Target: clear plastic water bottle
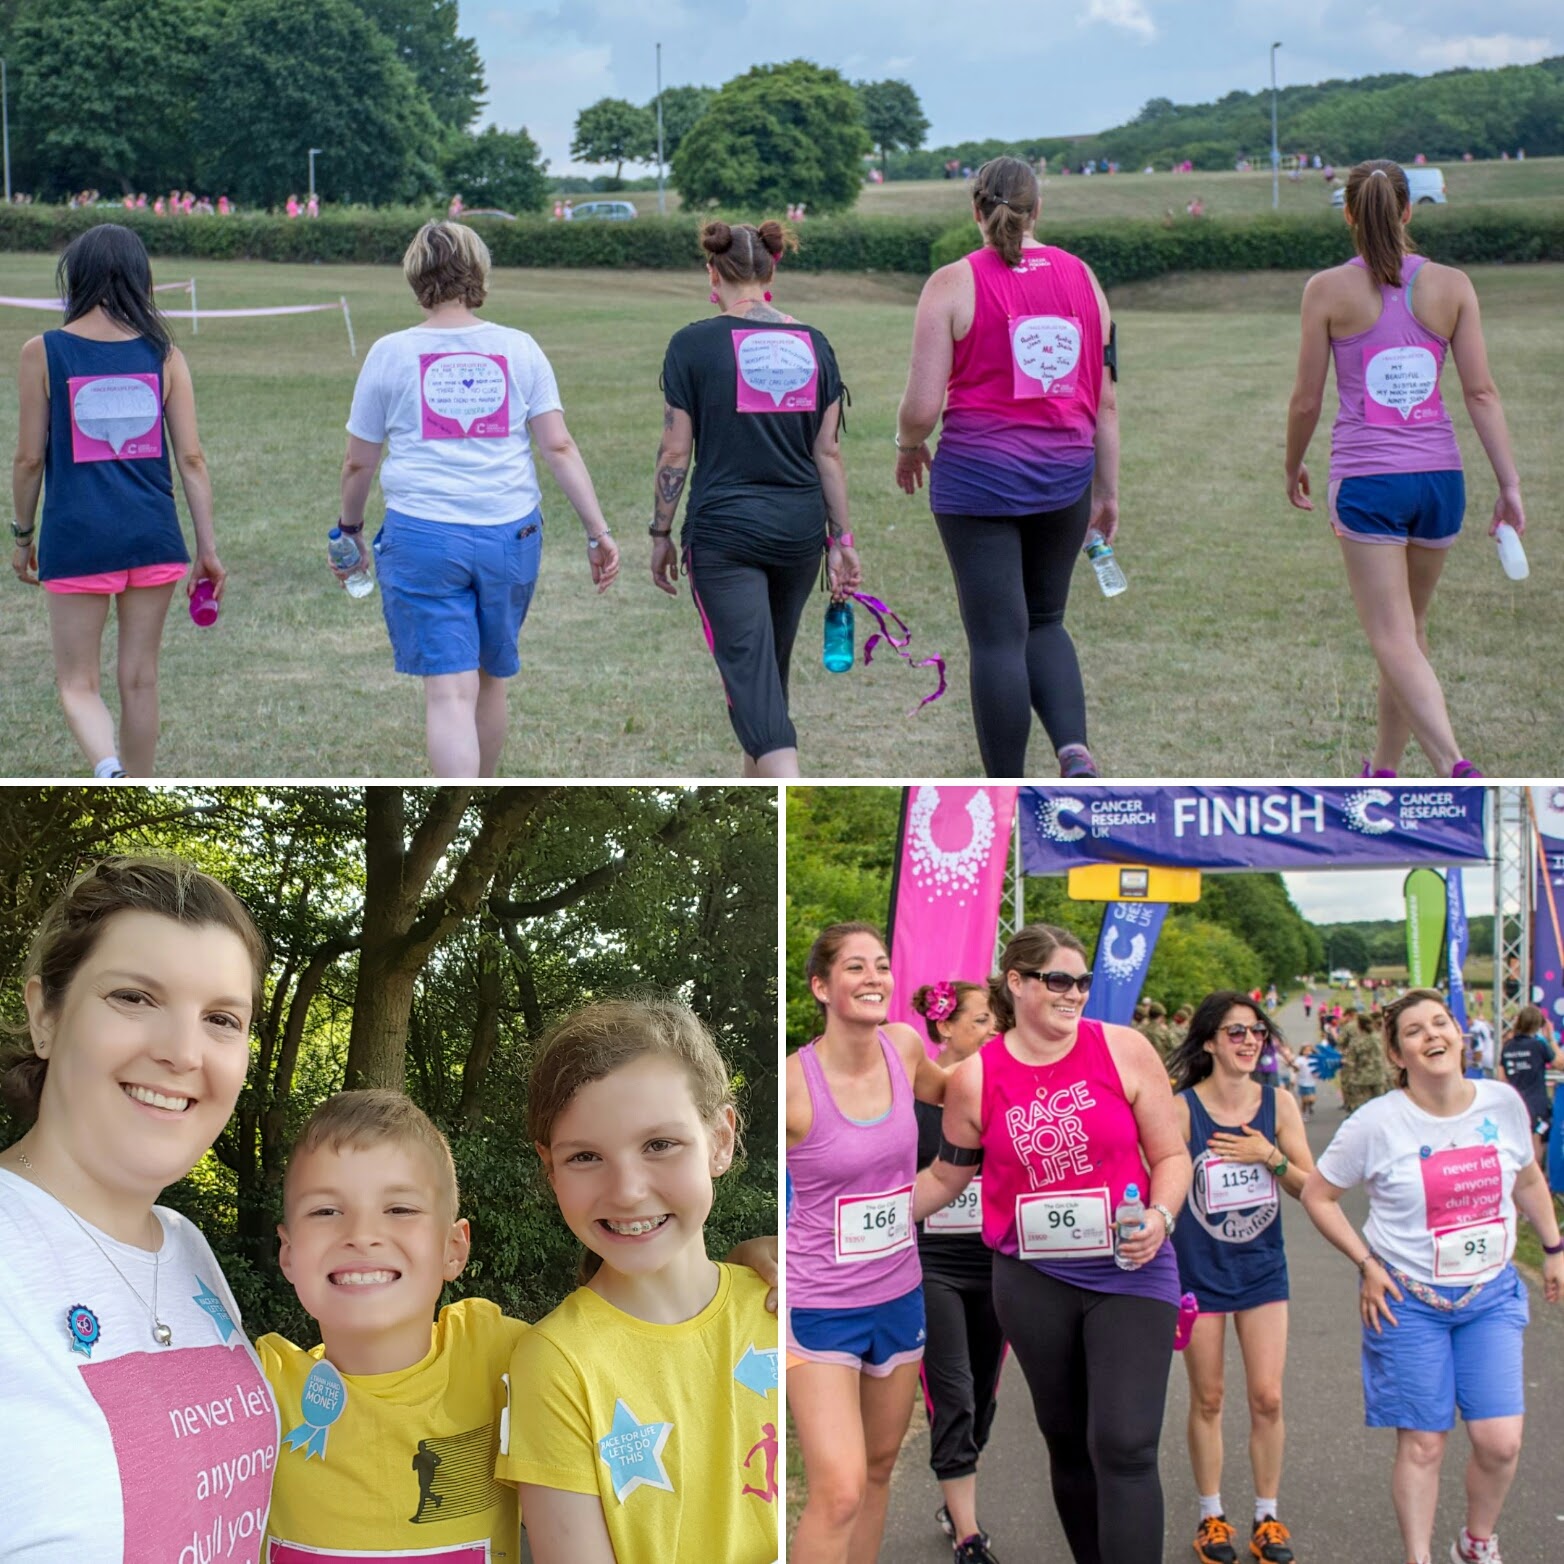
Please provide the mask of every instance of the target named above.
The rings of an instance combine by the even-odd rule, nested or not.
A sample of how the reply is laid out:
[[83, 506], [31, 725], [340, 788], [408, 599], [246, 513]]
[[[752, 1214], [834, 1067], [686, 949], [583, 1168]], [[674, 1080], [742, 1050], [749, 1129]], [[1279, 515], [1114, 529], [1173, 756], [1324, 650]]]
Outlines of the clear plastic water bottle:
[[1121, 1269], [1132, 1270], [1137, 1268], [1137, 1263], [1126, 1259], [1118, 1252], [1119, 1244], [1135, 1236], [1144, 1225], [1146, 1212], [1136, 1183], [1126, 1187], [1124, 1198], [1115, 1211], [1115, 1261]]
[[823, 662], [827, 670], [836, 673], [848, 671], [854, 664], [854, 626], [851, 604], [845, 600], [831, 602], [827, 608], [824, 625]]
[[1103, 595], [1110, 598], [1123, 593], [1127, 588], [1127, 581], [1110, 544], [1098, 529], [1092, 527], [1086, 535], [1084, 550], [1093, 567]]
[[1517, 581], [1526, 579], [1529, 574], [1529, 565], [1520, 537], [1509, 522], [1501, 522], [1493, 534], [1502, 568], [1509, 579]]
[[335, 526], [328, 533], [328, 557], [334, 568], [347, 569], [359, 565], [344, 581], [346, 592], [354, 598], [363, 598], [373, 591], [374, 583], [367, 567], [359, 564], [359, 548], [356, 536], [347, 536], [339, 527]]

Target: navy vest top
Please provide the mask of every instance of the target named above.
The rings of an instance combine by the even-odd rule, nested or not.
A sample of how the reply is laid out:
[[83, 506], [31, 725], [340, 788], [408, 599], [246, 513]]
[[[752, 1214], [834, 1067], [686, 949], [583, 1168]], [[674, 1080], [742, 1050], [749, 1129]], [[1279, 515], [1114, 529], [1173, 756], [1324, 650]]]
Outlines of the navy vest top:
[[189, 560], [174, 501], [164, 406], [163, 364], [154, 346], [143, 338], [114, 342], [93, 341], [62, 330], [44, 333], [49, 382], [50, 410], [39, 562], [41, 578], [48, 580]]
[[[1180, 1094], [1188, 1105], [1191, 1127], [1189, 1149], [1195, 1164], [1190, 1197], [1173, 1235], [1182, 1287], [1194, 1292], [1203, 1313], [1231, 1313], [1288, 1298], [1288, 1279], [1280, 1216], [1281, 1186], [1258, 1165], [1221, 1164], [1206, 1147], [1211, 1136], [1219, 1131], [1234, 1132], [1240, 1127], [1217, 1125], [1191, 1087]], [[1243, 1199], [1242, 1185], [1226, 1186], [1223, 1179], [1237, 1168], [1244, 1174], [1260, 1173], [1262, 1183], [1274, 1188], [1274, 1198], [1262, 1201]], [[1263, 1086], [1261, 1105], [1251, 1124], [1273, 1144], [1276, 1140], [1276, 1090]]]

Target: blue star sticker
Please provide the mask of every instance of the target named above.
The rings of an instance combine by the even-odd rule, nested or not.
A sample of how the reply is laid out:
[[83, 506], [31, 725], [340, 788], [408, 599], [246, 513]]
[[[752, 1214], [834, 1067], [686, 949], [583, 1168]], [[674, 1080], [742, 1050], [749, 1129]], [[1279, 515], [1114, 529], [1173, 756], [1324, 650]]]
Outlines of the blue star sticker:
[[212, 1318], [225, 1345], [235, 1333], [237, 1328], [221, 1298], [210, 1289], [204, 1279], [198, 1277], [199, 1291], [191, 1300]]
[[1480, 1134], [1485, 1145], [1496, 1144], [1499, 1133], [1497, 1125], [1491, 1118], [1485, 1117], [1480, 1128]]
[[617, 1499], [622, 1503], [640, 1486], [674, 1492], [661, 1456], [673, 1428], [671, 1422], [639, 1422], [626, 1403], [619, 1398], [610, 1432], [597, 1441], [601, 1459], [609, 1466], [611, 1482]]

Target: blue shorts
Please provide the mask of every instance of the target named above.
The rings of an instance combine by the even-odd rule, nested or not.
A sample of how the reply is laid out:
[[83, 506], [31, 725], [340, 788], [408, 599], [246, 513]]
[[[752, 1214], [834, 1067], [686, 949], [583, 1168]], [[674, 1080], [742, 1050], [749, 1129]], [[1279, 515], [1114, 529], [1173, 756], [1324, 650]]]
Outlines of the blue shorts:
[[[1530, 1313], [1525, 1281], [1510, 1265], [1465, 1308], [1451, 1313], [1433, 1309], [1405, 1291], [1400, 1302], [1388, 1299], [1398, 1325], [1383, 1324], [1382, 1335], [1364, 1327], [1361, 1359], [1367, 1425], [1441, 1433], [1453, 1427], [1457, 1407], [1466, 1421], [1523, 1414], [1524, 1408], [1523, 1337]], [[1436, 1288], [1441, 1295], [1455, 1300], [1464, 1288]]]
[[540, 509], [515, 522], [492, 526], [424, 521], [389, 509], [372, 547], [396, 672], [423, 677], [481, 670], [496, 678], [510, 678], [520, 670], [516, 642], [534, 592], [541, 560], [542, 520]]
[[1460, 469], [1406, 474], [1378, 474], [1340, 479], [1329, 483], [1329, 515], [1336, 534], [1351, 541], [1442, 548], [1452, 545], [1461, 528], [1465, 505], [1464, 477]]
[[787, 1348], [790, 1359], [847, 1366], [873, 1377], [885, 1377], [902, 1364], [922, 1360], [926, 1336], [923, 1292], [921, 1286], [893, 1300], [858, 1308], [788, 1309]]

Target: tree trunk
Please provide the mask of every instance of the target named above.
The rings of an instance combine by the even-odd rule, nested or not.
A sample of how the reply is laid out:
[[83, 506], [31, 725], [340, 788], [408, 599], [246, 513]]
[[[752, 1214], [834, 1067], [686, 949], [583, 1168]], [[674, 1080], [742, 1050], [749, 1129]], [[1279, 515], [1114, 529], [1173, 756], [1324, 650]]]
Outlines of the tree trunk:
[[479, 944], [476, 1001], [471, 1043], [463, 1071], [462, 1090], [458, 1114], [460, 1121], [470, 1128], [477, 1126], [482, 1116], [482, 1088], [499, 1041], [501, 1007], [503, 996], [503, 974], [498, 951], [486, 938]]

